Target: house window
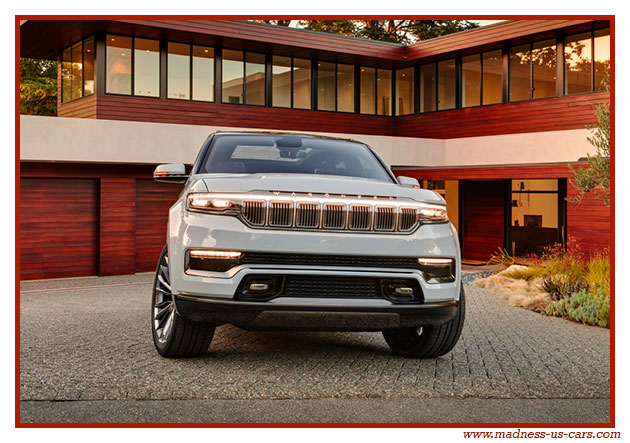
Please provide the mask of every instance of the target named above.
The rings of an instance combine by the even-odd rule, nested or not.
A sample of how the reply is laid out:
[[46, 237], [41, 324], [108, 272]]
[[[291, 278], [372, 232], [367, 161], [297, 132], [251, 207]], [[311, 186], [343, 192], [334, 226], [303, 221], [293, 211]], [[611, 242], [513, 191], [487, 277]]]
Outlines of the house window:
[[337, 111], [342, 112], [354, 112], [354, 65], [337, 64]]
[[456, 90], [456, 68], [455, 59], [449, 59], [451, 60], [440, 61], [438, 64], [438, 97], [437, 110], [454, 109], [456, 106], [456, 102], [455, 98]]
[[390, 70], [377, 69], [377, 114], [391, 116], [392, 114], [391, 108], [392, 92], [391, 94], [392, 86], [392, 71]]
[[326, 62], [318, 62], [318, 69], [317, 73], [318, 87], [317, 106], [318, 110], [331, 111], [335, 111], [335, 64]]
[[222, 76], [222, 99], [223, 103], [258, 105], [265, 105], [265, 55], [262, 54], [223, 49]]
[[192, 99], [202, 101], [214, 101], [214, 49], [211, 47], [193, 45], [192, 50]]
[[606, 29], [595, 30], [594, 35], [594, 91], [605, 91], [605, 71], [610, 68], [610, 29], [606, 28]]
[[510, 72], [509, 80], [510, 96], [510, 101], [518, 101], [556, 96], [556, 46], [554, 40], [548, 40], [510, 48], [509, 68]]
[[360, 67], [360, 112], [363, 114], [376, 114], [376, 97], [375, 93], [376, 89], [376, 68], [364, 67]]
[[95, 53], [94, 38], [89, 39], [84, 41], [83, 46], [83, 95], [87, 96], [95, 93], [95, 82], [94, 69]]
[[565, 37], [564, 65], [565, 85], [565, 95], [588, 92], [592, 91], [592, 71], [591, 67], [592, 51], [592, 36], [590, 32]]
[[159, 78], [160, 62], [160, 45], [158, 40], [152, 40], [135, 38], [134, 43], [134, 95], [142, 96], [159, 97], [160, 93], [160, 82]]
[[107, 35], [106, 40], [106, 93], [130, 95], [132, 93], [131, 84], [132, 58], [131, 54], [132, 40], [130, 37], [126, 37], [114, 35]]
[[420, 113], [435, 111], [436, 109], [436, 63], [425, 65], [420, 66]]
[[291, 66], [292, 62], [291, 57], [277, 56], [274, 55], [272, 61], [272, 106], [290, 108], [291, 106], [292, 70]]
[[462, 57], [462, 78], [461, 99], [462, 107], [469, 107], [481, 105], [481, 55], [478, 54], [471, 55]]
[[503, 99], [503, 73], [502, 50], [496, 50], [482, 53], [482, 104], [484, 105], [502, 103]]
[[190, 62], [191, 50], [190, 45], [178, 43], [168, 42], [167, 69], [167, 97], [171, 99], [190, 99]]
[[224, 103], [239, 104], [243, 104], [244, 68], [244, 60], [242, 51], [227, 50], [223, 50], [222, 73], [222, 99]]
[[414, 93], [414, 68], [412, 67], [396, 70], [396, 115], [403, 115], [412, 114], [415, 112]]
[[301, 109], [311, 109], [311, 60], [306, 59], [293, 58], [293, 107]]
[[77, 99], [94, 93], [94, 40], [91, 38], [87, 40], [79, 42], [63, 50], [61, 60], [61, 99], [62, 103]]
[[245, 77], [245, 103], [249, 105], [265, 105], [265, 55], [263, 54], [253, 53], [247, 52], [245, 66], [246, 70]]

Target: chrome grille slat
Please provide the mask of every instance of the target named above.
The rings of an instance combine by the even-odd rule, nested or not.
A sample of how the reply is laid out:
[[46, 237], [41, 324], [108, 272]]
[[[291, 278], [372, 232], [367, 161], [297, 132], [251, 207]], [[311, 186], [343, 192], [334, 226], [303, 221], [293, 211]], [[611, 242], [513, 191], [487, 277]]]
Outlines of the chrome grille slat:
[[417, 212], [415, 208], [406, 208], [402, 207], [400, 212], [398, 226], [398, 230], [402, 232], [407, 232], [412, 230], [416, 227], [417, 221]]
[[318, 228], [320, 221], [320, 211], [318, 203], [298, 203], [296, 209], [296, 227], [307, 228]]
[[267, 206], [265, 201], [244, 201], [242, 207], [242, 213], [244, 218], [250, 223], [255, 226], [264, 226], [266, 223], [266, 208]]
[[350, 230], [370, 230], [372, 223], [372, 211], [371, 206], [365, 205], [350, 205], [348, 228]]
[[345, 205], [341, 204], [324, 204], [322, 219], [322, 227], [325, 229], [344, 229], [346, 224], [346, 214]]
[[275, 227], [291, 227], [293, 224], [294, 213], [293, 202], [270, 202], [269, 208], [268, 225]]
[[394, 231], [396, 228], [396, 212], [395, 207], [390, 207], [378, 206], [375, 207], [374, 220], [374, 230], [383, 231]]

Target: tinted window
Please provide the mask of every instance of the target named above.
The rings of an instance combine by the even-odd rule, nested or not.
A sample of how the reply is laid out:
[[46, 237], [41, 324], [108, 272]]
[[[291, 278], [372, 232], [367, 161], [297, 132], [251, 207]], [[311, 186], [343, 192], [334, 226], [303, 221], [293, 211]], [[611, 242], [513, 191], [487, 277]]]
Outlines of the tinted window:
[[199, 169], [199, 173], [263, 173], [308, 174], [343, 176], [362, 178], [392, 182], [390, 175], [368, 148], [363, 144], [346, 141], [293, 136], [241, 135], [220, 135], [215, 138]]

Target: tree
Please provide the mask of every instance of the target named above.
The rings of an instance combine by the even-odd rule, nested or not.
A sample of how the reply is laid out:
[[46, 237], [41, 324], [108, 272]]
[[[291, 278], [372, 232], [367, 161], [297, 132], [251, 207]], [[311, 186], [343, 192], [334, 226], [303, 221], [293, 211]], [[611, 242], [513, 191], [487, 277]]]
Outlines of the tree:
[[256, 22], [281, 26], [287, 27], [291, 24], [291, 20], [284, 20], [280, 19], [278, 20], [253, 20]]
[[[594, 195], [608, 206], [610, 203], [610, 103], [603, 103], [598, 105], [595, 113], [598, 123], [596, 127], [589, 127], [592, 131], [592, 136], [588, 137], [588, 141], [597, 149], [594, 155], [587, 155], [589, 167], [577, 168], [570, 168], [574, 176], [570, 181], [573, 186], [578, 190], [578, 195], [570, 200], [579, 203], [587, 193]], [[605, 70], [604, 84], [606, 91], [610, 92], [610, 78], [609, 69]]]
[[54, 116], [57, 112], [57, 64], [55, 61], [20, 58], [20, 113], [30, 115], [43, 115]]
[[342, 35], [351, 36], [373, 40], [386, 41], [404, 44], [409, 44], [420, 40], [424, 40], [478, 27], [477, 23], [464, 20], [303, 20], [299, 22], [299, 26], [305, 29]]

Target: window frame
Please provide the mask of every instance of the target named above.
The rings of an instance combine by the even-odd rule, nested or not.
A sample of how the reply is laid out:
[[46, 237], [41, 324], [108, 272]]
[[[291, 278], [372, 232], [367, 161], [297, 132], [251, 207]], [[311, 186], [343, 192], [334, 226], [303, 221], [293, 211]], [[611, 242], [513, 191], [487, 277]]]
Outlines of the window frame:
[[[60, 95], [61, 105], [69, 103], [89, 96], [96, 95], [96, 69], [94, 69], [94, 82], [95, 86], [93, 92], [86, 95], [85, 90], [84, 62], [85, 58], [85, 41], [92, 39], [94, 41], [93, 48], [94, 66], [96, 66], [96, 39], [94, 34], [78, 40], [62, 49], [59, 55], [61, 64], [59, 68], [61, 71], [61, 81], [58, 86], [58, 94]], [[63, 99], [64, 90], [63, 81], [63, 54], [66, 50], [70, 50], [70, 64], [72, 67], [73, 60], [72, 53], [72, 49], [79, 44], [81, 49], [81, 92], [79, 97], [70, 99], [65, 101]], [[71, 98], [72, 82], [71, 80], [70, 89], [70, 96]], [[72, 70], [71, 66], [70, 70]]]
[[[234, 49], [223, 47], [221, 47], [221, 104], [254, 106], [257, 107], [272, 107], [271, 103], [267, 103], [269, 94], [268, 87], [268, 81], [267, 62], [268, 60], [267, 53], [252, 51], [248, 51], [241, 49]], [[242, 78], [243, 82], [242, 93], [242, 103], [230, 103], [224, 101], [223, 92], [223, 64], [224, 58], [222, 53], [226, 50], [240, 52], [243, 54], [242, 60], [243, 66]], [[247, 83], [246, 79], [247, 61], [247, 54], [249, 53], [263, 55], [265, 59], [264, 68], [264, 78], [263, 82], [264, 86], [264, 90], [263, 95], [265, 99], [263, 104], [250, 104], [246, 103], [247, 99]], [[287, 110], [291, 108], [283, 108]], [[215, 60], [216, 58], [216, 51], [215, 53]], [[216, 96], [215, 101], [216, 103]]]
[[[131, 74], [131, 92], [130, 96], [138, 97], [153, 98], [161, 98], [161, 93], [160, 89], [161, 81], [162, 55], [161, 54], [162, 48], [161, 44], [161, 40], [157, 39], [150, 38], [138, 37], [132, 36], [132, 60], [131, 65], [132, 69]], [[143, 40], [150, 40], [158, 42], [158, 92], [157, 96], [137, 94], [135, 94], [135, 90], [136, 64], [136, 52], [135, 48], [136, 38], [139, 38]], [[118, 95], [127, 95], [125, 94], [115, 94]]]
[[[610, 37], [610, 26], [603, 26], [596, 28], [593, 24], [588, 31], [573, 32], [568, 34], [562, 34], [561, 38], [563, 51], [562, 52], [562, 96], [577, 96], [592, 93], [600, 93], [606, 91], [595, 91], [595, 31], [608, 30], [608, 34]], [[590, 34], [591, 51], [590, 58], [591, 69], [590, 76], [590, 90], [582, 92], [572, 93], [567, 92], [568, 88], [566, 62], [566, 38], [586, 33]]]
[[[555, 46], [556, 56], [556, 65], [555, 69], [557, 74], [558, 64], [558, 57], [559, 51], [558, 46], [558, 41], [556, 37], [550, 38], [532, 39], [526, 43], [512, 45], [507, 48], [508, 64], [507, 80], [508, 82], [508, 93], [507, 100], [503, 103], [518, 103], [541, 100], [558, 97], [557, 92], [552, 96], [534, 98], [534, 72], [533, 53], [535, 44], [548, 41], [554, 41], [553, 46]], [[527, 45], [529, 49], [529, 98], [520, 100], [510, 100], [510, 96], [512, 83], [511, 80], [512, 64], [510, 61], [510, 50], [513, 48]], [[558, 91], [558, 83], [559, 79], [557, 75], [556, 76], [555, 90]], [[563, 89], [565, 87], [564, 66], [563, 64]], [[562, 47], [563, 55], [563, 63], [564, 65], [564, 35]]]
[[[269, 108], [270, 107], [281, 109], [313, 110], [313, 83], [314, 79], [313, 72], [313, 66], [314, 60], [309, 58], [290, 56], [271, 53], [271, 76], [270, 80], [271, 92]], [[275, 57], [285, 57], [290, 59], [290, 104], [288, 107], [284, 106], [278, 106], [273, 104], [273, 80], [274, 76], [273, 71], [274, 64], [273, 59]], [[310, 65], [309, 92], [310, 103], [309, 108], [295, 107], [295, 59], [304, 60], [308, 60]], [[331, 113], [335, 111], [327, 111]]]
[[[313, 77], [315, 78], [317, 95], [318, 97], [319, 79], [319, 63], [325, 63], [334, 64], [334, 99], [335, 105], [333, 110], [319, 109], [319, 99], [317, 99], [317, 103], [314, 110], [321, 112], [330, 112], [346, 114], [357, 114], [357, 104], [361, 98], [357, 98], [356, 90], [357, 86], [356, 78], [357, 74], [357, 66], [359, 65], [348, 63], [339, 63], [335, 61], [329, 61], [318, 59], [312, 59], [311, 63], [317, 64], [317, 69], [314, 77], [312, 74], [311, 85], [313, 85]], [[353, 83], [352, 87], [354, 91], [353, 94], [353, 102], [352, 111], [339, 111], [338, 101], [339, 89], [338, 80], [339, 72], [338, 68], [339, 64], [353, 67]], [[372, 115], [370, 114], [360, 114], [363, 115]]]

